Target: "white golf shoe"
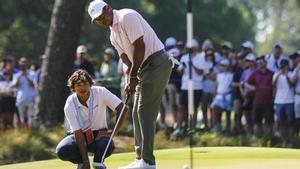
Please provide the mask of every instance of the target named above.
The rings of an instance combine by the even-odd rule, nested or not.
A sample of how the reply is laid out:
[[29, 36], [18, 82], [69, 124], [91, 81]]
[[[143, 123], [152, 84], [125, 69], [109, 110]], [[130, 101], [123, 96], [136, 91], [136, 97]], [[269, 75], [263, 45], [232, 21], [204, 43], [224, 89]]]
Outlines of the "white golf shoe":
[[142, 159], [140, 160], [136, 160], [132, 163], [125, 167], [118, 168], [121, 169], [156, 169], [156, 166], [155, 165], [151, 165], [146, 162]]

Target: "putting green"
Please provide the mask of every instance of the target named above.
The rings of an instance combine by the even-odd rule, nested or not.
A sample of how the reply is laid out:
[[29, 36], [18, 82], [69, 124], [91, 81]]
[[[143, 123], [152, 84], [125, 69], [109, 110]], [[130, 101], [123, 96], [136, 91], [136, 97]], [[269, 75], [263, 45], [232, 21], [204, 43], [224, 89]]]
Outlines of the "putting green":
[[[206, 147], [202, 148], [193, 148], [194, 164], [194, 169], [300, 169], [300, 150], [294, 149], [270, 148], [261, 148], [239, 147]], [[183, 148], [181, 149], [160, 150], [155, 152], [157, 163], [157, 169], [181, 169], [184, 164], [189, 165], [189, 148]], [[58, 160], [45, 160], [47, 161], [42, 161], [9, 165], [0, 166], [0, 169], [76, 169], [75, 165]], [[108, 158], [105, 164], [106, 164], [109, 169], [116, 169], [131, 162], [134, 157], [134, 153], [125, 153], [121, 154], [116, 154]]]

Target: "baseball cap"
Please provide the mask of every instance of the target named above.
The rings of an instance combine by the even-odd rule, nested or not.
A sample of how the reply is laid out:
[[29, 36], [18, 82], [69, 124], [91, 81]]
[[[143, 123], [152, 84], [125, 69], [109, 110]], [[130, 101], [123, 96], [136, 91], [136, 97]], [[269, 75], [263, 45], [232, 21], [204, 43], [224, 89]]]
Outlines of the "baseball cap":
[[222, 47], [226, 47], [230, 49], [232, 49], [232, 45], [231, 42], [227, 41], [225, 41], [222, 43]]
[[282, 59], [280, 62], [280, 68], [282, 68], [289, 65], [289, 61], [286, 59]]
[[214, 48], [212, 42], [208, 39], [207, 39], [203, 42], [202, 46], [202, 50], [213, 49]]
[[276, 48], [283, 48], [283, 46], [281, 42], [278, 41], [274, 43], [273, 47]]
[[96, 18], [102, 14], [103, 8], [107, 5], [104, 1], [100, 0], [95, 0], [90, 3], [88, 8], [88, 12], [91, 18], [91, 19], [92, 24], [95, 19]]
[[165, 42], [165, 46], [166, 48], [170, 47], [175, 46], [177, 41], [176, 40], [174, 37], [168, 37]]
[[250, 53], [246, 55], [245, 60], [250, 61], [256, 61], [256, 58], [254, 54]]
[[77, 54], [82, 53], [87, 53], [87, 49], [86, 46], [82, 45], [81, 45], [79, 47], [78, 45], [76, 52]]
[[194, 48], [195, 47], [199, 47], [199, 44], [197, 40], [195, 39], [190, 40], [192, 41], [187, 42], [186, 46], [189, 47]]
[[115, 53], [114, 49], [113, 49], [109, 47], [110, 48], [106, 48], [104, 52], [106, 54], [110, 54], [108, 55], [114, 56], [115, 54]]
[[221, 59], [220, 65], [229, 66], [230, 66], [230, 61], [227, 59], [223, 59], [222, 61]]
[[254, 46], [252, 42], [250, 41], [245, 41], [242, 45], [242, 47], [250, 49], [253, 51], [254, 50]]

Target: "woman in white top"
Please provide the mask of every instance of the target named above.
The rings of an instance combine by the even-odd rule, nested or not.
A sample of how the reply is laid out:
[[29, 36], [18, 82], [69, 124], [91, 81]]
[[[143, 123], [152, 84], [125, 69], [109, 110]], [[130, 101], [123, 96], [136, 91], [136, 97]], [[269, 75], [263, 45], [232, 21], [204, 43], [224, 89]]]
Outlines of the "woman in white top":
[[8, 129], [13, 127], [13, 119], [15, 111], [15, 101], [14, 92], [12, 86], [12, 73], [4, 71], [3, 75], [4, 77], [4, 81], [1, 81], [0, 84], [0, 97], [1, 95], [0, 104], [0, 130], [3, 130]]

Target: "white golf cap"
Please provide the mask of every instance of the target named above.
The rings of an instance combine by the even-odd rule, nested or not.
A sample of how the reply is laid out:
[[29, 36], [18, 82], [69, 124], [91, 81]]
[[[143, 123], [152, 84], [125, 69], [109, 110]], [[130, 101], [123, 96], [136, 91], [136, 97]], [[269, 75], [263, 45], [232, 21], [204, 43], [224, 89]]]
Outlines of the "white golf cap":
[[115, 56], [115, 52], [114, 49], [109, 47], [110, 48], [106, 48], [104, 52], [106, 54], [108, 54], [112, 56]]
[[281, 42], [278, 41], [274, 43], [273, 47], [276, 48], [283, 48], [283, 46]]
[[192, 39], [192, 40], [187, 42], [186, 45], [186, 47], [194, 48], [195, 47], [199, 47], [199, 43], [198, 42], [196, 39]]
[[94, 19], [101, 15], [104, 7], [107, 5], [104, 1], [100, 0], [96, 0], [92, 1], [89, 5], [88, 10], [88, 12], [92, 20], [90, 21], [93, 22], [94, 20]]
[[251, 41], [247, 41], [243, 43], [242, 46], [242, 47], [250, 49], [253, 51], [254, 50], [254, 46], [252, 42]]
[[256, 56], [254, 54], [250, 53], [246, 55], [245, 60], [252, 61], [256, 61]]
[[202, 50], [213, 49], [214, 47], [211, 41], [212, 40], [207, 39], [203, 41], [205, 42], [202, 43]]
[[226, 47], [230, 49], [232, 49], [232, 45], [231, 42], [227, 41], [225, 41], [222, 43], [222, 47]]
[[174, 37], [168, 37], [165, 42], [165, 47], [168, 47], [175, 46], [177, 41]]
[[86, 46], [82, 45], [81, 45], [79, 47], [78, 45], [76, 52], [77, 54], [82, 53], [87, 53], [87, 49]]
[[230, 66], [230, 61], [227, 59], [223, 59], [222, 61], [221, 59], [220, 65], [229, 66]]

